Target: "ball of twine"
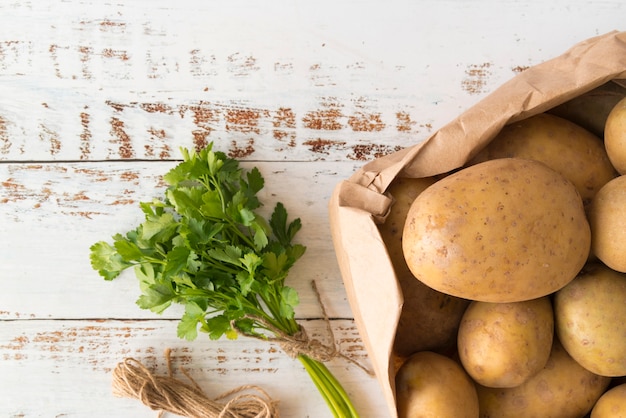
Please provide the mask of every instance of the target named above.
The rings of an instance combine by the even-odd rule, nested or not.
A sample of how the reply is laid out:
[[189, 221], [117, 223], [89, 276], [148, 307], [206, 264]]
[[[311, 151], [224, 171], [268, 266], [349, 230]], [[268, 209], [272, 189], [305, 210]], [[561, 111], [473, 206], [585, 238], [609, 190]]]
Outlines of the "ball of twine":
[[277, 404], [262, 388], [252, 385], [243, 385], [222, 394], [212, 399], [208, 397], [187, 373], [183, 371], [193, 384], [188, 384], [173, 377], [171, 371], [171, 363], [168, 350], [166, 356], [170, 373], [168, 376], [156, 375], [136, 359], [128, 358], [118, 364], [113, 372], [113, 392], [115, 396], [137, 399], [152, 409], [160, 411], [159, 417], [164, 411], [191, 418], [271, 418], [279, 416]]

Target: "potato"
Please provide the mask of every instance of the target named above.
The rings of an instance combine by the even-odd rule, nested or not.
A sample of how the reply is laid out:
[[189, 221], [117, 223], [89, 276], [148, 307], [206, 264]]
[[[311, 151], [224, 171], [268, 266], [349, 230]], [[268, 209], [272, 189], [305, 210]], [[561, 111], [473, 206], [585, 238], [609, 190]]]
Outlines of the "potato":
[[611, 162], [616, 169], [621, 174], [626, 174], [626, 98], [619, 101], [611, 111], [607, 119], [605, 127], [604, 139], [606, 151]]
[[479, 400], [481, 418], [566, 418], [581, 417], [588, 413], [609, 385], [610, 378], [596, 375], [582, 367], [568, 355], [559, 342], [555, 338], [549, 360], [544, 368], [521, 385], [511, 388], [490, 388], [479, 385], [476, 386]]
[[598, 137], [603, 138], [606, 120], [611, 110], [620, 100], [626, 96], [626, 87], [623, 86], [613, 81], [610, 81], [588, 92], [582, 94], [554, 108], [549, 110], [549, 113], [567, 119], [588, 130]]
[[548, 296], [527, 301], [504, 303], [472, 302], [463, 316], [458, 333], [458, 352], [462, 365], [474, 381], [484, 386], [495, 387], [514, 387], [523, 383], [544, 368], [548, 360], [552, 347], [554, 331], [554, 321], [552, 305]]
[[577, 362], [590, 371], [599, 375], [616, 377], [626, 375], [626, 275], [612, 270], [600, 263], [586, 267], [578, 277], [555, 294], [554, 301], [555, 329], [558, 336], [564, 347]]
[[563, 287], [573, 279], [583, 266], [589, 254], [590, 242], [590, 230], [580, 196], [572, 184], [555, 171], [536, 161], [513, 158], [505, 158], [488, 161], [465, 168], [440, 180], [422, 192], [411, 205], [403, 233], [403, 252], [408, 266], [415, 277], [436, 290], [462, 298], [490, 302], [513, 302], [543, 297]]
[[589, 210], [589, 221], [592, 233], [591, 245], [593, 254], [605, 264], [617, 271], [626, 272], [626, 174], [612, 180], [601, 189], [591, 203]]
[[400, 368], [396, 376], [396, 393], [398, 418], [438, 418], [443, 417], [466, 418], [477, 418], [479, 411], [478, 401], [475, 386], [467, 374], [459, 364], [450, 358], [437, 353], [425, 351], [416, 353], [407, 359]]
[[575, 185], [585, 204], [588, 204], [599, 189], [617, 174], [608, 157], [602, 139], [568, 120], [549, 114], [543, 113], [505, 126], [493, 140], [475, 157], [474, 161], [509, 157], [530, 159], [542, 162], [561, 174]]
[[403, 358], [419, 351], [446, 351], [456, 343], [456, 336], [460, 320], [469, 302], [437, 291], [416, 280], [406, 264], [402, 251], [402, 232], [408, 211], [414, 199], [427, 187], [436, 181], [436, 177], [422, 178], [407, 178], [397, 177], [388, 188], [386, 193], [395, 198], [384, 224], [379, 225], [379, 230], [386, 246], [402, 291], [404, 302], [400, 316], [394, 346], [394, 352]]
[[590, 418], [626, 418], [626, 384], [622, 384], [612, 388], [603, 394], [596, 403], [591, 412]]

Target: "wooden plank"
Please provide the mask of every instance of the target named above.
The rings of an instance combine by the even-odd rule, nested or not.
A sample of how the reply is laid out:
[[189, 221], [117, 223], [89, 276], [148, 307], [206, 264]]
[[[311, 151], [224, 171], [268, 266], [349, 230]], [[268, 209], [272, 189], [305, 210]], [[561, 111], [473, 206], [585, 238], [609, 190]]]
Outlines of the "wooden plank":
[[[0, 320], [0, 417], [56, 417], [67, 416], [112, 417], [154, 417], [155, 413], [138, 401], [113, 397], [111, 389], [112, 369], [126, 357], [135, 357], [155, 373], [166, 375], [167, 369], [163, 354], [166, 349], [171, 349], [174, 368], [184, 367], [208, 395], [212, 397], [244, 384], [254, 384], [263, 388], [274, 398], [279, 400], [281, 417], [328, 417], [329, 412], [300, 363], [290, 358], [274, 343], [263, 343], [247, 338], [213, 341], [204, 336], [190, 343], [175, 338], [175, 321], [120, 321], [114, 320], [94, 321]], [[375, 379], [345, 360], [335, 359], [327, 365], [352, 397], [363, 417], [379, 418], [385, 416], [386, 410]], [[342, 352], [367, 365], [367, 358], [356, 329], [351, 320], [334, 320], [332, 324], [336, 341]], [[329, 343], [324, 321], [304, 321], [310, 336]], [[186, 382], [182, 373], [176, 371], [176, 376]]]
[[[105, 282], [91, 268], [89, 262], [89, 246], [100, 240], [110, 241], [112, 235], [134, 229], [143, 218], [138, 202], [162, 197], [165, 186], [161, 178], [176, 162], [148, 162], [142, 163], [111, 162], [104, 164], [98, 163], [48, 164], [0, 164], [0, 220], [4, 239], [0, 240], [0, 281], [4, 290], [0, 294], [0, 318], [155, 318], [153, 313], [140, 311], [134, 302], [139, 295], [136, 281], [131, 271], [113, 283]], [[353, 162], [337, 163], [264, 162], [242, 164], [247, 168], [258, 167], [266, 179], [266, 185], [259, 195], [265, 206], [261, 213], [267, 216], [277, 201], [283, 202], [292, 218], [300, 217], [303, 225], [298, 240], [308, 248], [306, 254], [293, 269], [289, 281], [302, 297], [297, 316], [304, 318], [320, 317], [320, 310], [310, 286], [312, 279], [317, 282], [331, 317], [352, 318], [346, 298], [330, 237], [327, 206], [330, 195], [337, 182], [349, 176], [357, 168]], [[181, 312], [175, 309], [165, 317], [178, 317]]]
[[[479, 2], [401, 1], [379, 4], [370, 1], [336, 2], [325, 0], [315, 3], [280, 0], [261, 6], [253, 0], [192, 2], [151, 1], [123, 2], [64, 1], [42, 0], [34, 7], [30, 2], [10, 2], [0, 6], [3, 19], [0, 31], [0, 74], [4, 82], [0, 99], [0, 160], [13, 161], [43, 160], [174, 159], [178, 146], [199, 146], [214, 140], [235, 157], [259, 160], [368, 160], [420, 141], [517, 72], [560, 53], [577, 41], [618, 28], [623, 24], [623, 3], [619, 1], [587, 2], [504, 2], [491, 0]], [[553, 28], [568, 27], [556, 37], [548, 35]]]
[[[110, 369], [125, 356], [132, 355], [164, 372], [163, 349], [172, 348], [176, 365], [184, 365], [210, 394], [245, 383], [258, 383], [281, 400], [283, 417], [325, 417], [329, 412], [299, 364], [286, 358], [277, 348], [249, 340], [184, 342], [175, 337], [177, 309], [159, 318], [134, 306], [137, 290], [132, 274], [108, 284], [96, 276], [88, 264], [88, 246], [96, 241], [133, 227], [140, 219], [137, 203], [160, 194], [164, 187], [159, 176], [178, 159], [178, 146], [199, 147], [211, 141], [230, 155], [260, 166], [268, 181], [262, 198], [270, 205], [279, 199], [305, 223], [300, 238], [309, 250], [290, 276], [302, 299], [296, 315], [318, 336], [324, 336], [319, 307], [308, 283], [316, 279], [343, 350], [365, 360], [365, 353], [353, 324], [329, 237], [326, 204], [332, 188], [366, 161], [420, 141], [520, 71], [559, 54], [583, 39], [623, 27], [624, 3], [620, 0], [424, 1], [318, 0], [147, 1], [41, 0], [0, 3], [0, 309], [0, 416], [17, 417], [58, 416], [155, 416], [139, 403], [110, 396]], [[352, 366], [336, 360], [329, 365], [347, 387], [363, 417], [388, 417], [377, 383]]]

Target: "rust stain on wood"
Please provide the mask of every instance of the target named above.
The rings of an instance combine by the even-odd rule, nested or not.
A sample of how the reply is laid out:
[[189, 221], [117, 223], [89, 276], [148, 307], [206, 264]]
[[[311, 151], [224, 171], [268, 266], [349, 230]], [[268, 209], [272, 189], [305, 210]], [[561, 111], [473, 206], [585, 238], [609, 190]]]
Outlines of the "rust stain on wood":
[[135, 106], [135, 103], [130, 104], [126, 104], [115, 102], [108, 100], [107, 99], [106, 104], [112, 108], [117, 112], [123, 112], [125, 108]]
[[208, 137], [214, 129], [214, 127], [220, 120], [220, 111], [206, 101], [201, 101], [196, 104], [190, 105], [184, 105], [179, 108], [179, 113], [182, 118], [187, 111], [191, 111], [193, 115], [193, 123], [200, 129], [194, 129], [192, 133], [194, 145], [198, 151], [204, 148], [208, 145], [209, 141]]
[[247, 56], [238, 52], [232, 54], [227, 57], [227, 61], [228, 71], [232, 73], [235, 77], [242, 77], [249, 76], [253, 72], [260, 70], [260, 68], [257, 64], [257, 61], [255, 57], [249, 55]]
[[[57, 363], [56, 367], [62, 367], [69, 361], [87, 364], [95, 371], [110, 372], [115, 363], [129, 356], [139, 358], [148, 368], [165, 367], [165, 359], [157, 355], [155, 346], [135, 347], [132, 342], [154, 333], [157, 329], [149, 326], [127, 325], [122, 324], [114, 325], [104, 323], [100, 325], [66, 326], [61, 325], [55, 329], [36, 331], [24, 331], [0, 345], [1, 358], [8, 361], [26, 361], [30, 356], [40, 359], [45, 358], [52, 359]], [[197, 361], [194, 349], [189, 347], [175, 347], [171, 349], [171, 359], [175, 365], [188, 365], [194, 362], [194, 373], [212, 375], [244, 372], [265, 373], [275, 373], [279, 368], [271, 365], [285, 354], [277, 352], [273, 345], [268, 343], [265, 347], [251, 351], [245, 348], [239, 350], [209, 349], [204, 348], [200, 355], [204, 361]]]
[[512, 71], [517, 74], [518, 74], [530, 68], [531, 67], [527, 65], [523, 66], [519, 65], [514, 67], [513, 66]]
[[161, 102], [155, 103], [142, 103], [139, 105], [141, 109], [149, 113], [153, 113], [172, 114], [173, 110], [171, 106]]
[[331, 150], [336, 149], [342, 149], [346, 146], [346, 142], [342, 141], [337, 141], [329, 140], [318, 138], [319, 139], [308, 140], [303, 143], [305, 146], [309, 146], [311, 151], [317, 154], [324, 154], [329, 155]]
[[90, 69], [90, 65], [91, 57], [93, 54], [93, 48], [86, 46], [79, 46], [78, 49], [80, 56], [80, 60], [82, 64], [82, 74], [85, 79], [92, 79], [92, 74]]
[[408, 112], [401, 111], [396, 113], [396, 131], [403, 133], [418, 132], [424, 129], [431, 132], [433, 127], [431, 123], [422, 123], [418, 124], [411, 116]]
[[[299, 129], [318, 131], [382, 132], [391, 130], [404, 133], [420, 132], [421, 128], [432, 129], [429, 124], [418, 124], [408, 111], [398, 111], [386, 121], [384, 114], [378, 111], [364, 97], [354, 101], [354, 110], [348, 114], [344, 104], [335, 97], [321, 97], [318, 109], [304, 112], [299, 116], [291, 107], [281, 106], [274, 109], [255, 108], [233, 103], [227, 104], [202, 101], [180, 104], [173, 104], [161, 102], [128, 102], [108, 100], [104, 102], [111, 110], [108, 119], [111, 149], [108, 156], [118, 156], [122, 159], [145, 158], [171, 159], [173, 154], [171, 146], [172, 135], [167, 126], [177, 123], [174, 118], [185, 119], [191, 117], [192, 124], [189, 134], [196, 149], [204, 149], [211, 140], [211, 135], [221, 128], [233, 136], [228, 150], [233, 157], [246, 158], [256, 152], [255, 146], [261, 138], [273, 139], [274, 143], [269, 145], [275, 152], [298, 146], [297, 138]], [[76, 118], [80, 140], [77, 149], [77, 158], [88, 161], [93, 155], [93, 106], [84, 105]], [[40, 140], [50, 145], [48, 152], [52, 157], [61, 153], [62, 144], [61, 137], [63, 133], [45, 122], [38, 124]], [[331, 149], [338, 150], [347, 146], [345, 142], [318, 134], [309, 137], [305, 143], [314, 153], [327, 155]], [[8, 121], [0, 116], [0, 156], [15, 152], [8, 128]], [[137, 112], [144, 112], [148, 115], [164, 115], [152, 121], [146, 118], [142, 127], [144, 134], [140, 138], [131, 137], [131, 132], [141, 132], [129, 124], [142, 119]], [[356, 148], [350, 158], [363, 159], [366, 150]], [[382, 149], [371, 155], [385, 154]], [[267, 148], [268, 144], [264, 142], [263, 146]]]
[[1, 183], [4, 190], [5, 190], [6, 194], [0, 201], [2, 203], [6, 203], [18, 201], [22, 200], [26, 200], [27, 196], [27, 191], [26, 187], [21, 184], [17, 183], [14, 178], [9, 178]]
[[125, 171], [120, 174], [120, 178], [125, 181], [135, 183], [133, 184], [138, 185], [139, 174], [137, 172], [129, 171]]
[[360, 161], [366, 161], [378, 158], [393, 153], [403, 148], [399, 146], [391, 146], [383, 144], [357, 144], [352, 147], [352, 153], [348, 155], [349, 159]]
[[55, 131], [43, 124], [40, 124], [39, 126], [41, 130], [39, 136], [41, 141], [49, 143], [49, 151], [52, 156], [59, 153], [61, 149], [61, 141], [58, 132]]
[[287, 142], [288, 147], [295, 147], [296, 143], [296, 135], [295, 131], [296, 127], [296, 116], [294, 111], [290, 108], [281, 107], [273, 113], [272, 125], [274, 129], [273, 134], [274, 139], [281, 142]]
[[[140, 185], [138, 172], [129, 170], [118, 172], [119, 181], [133, 185], [125, 189], [122, 183], [122, 190], [112, 194], [92, 194], [90, 188], [67, 187], [68, 181], [74, 184], [82, 184], [114, 181], [114, 172], [78, 166], [44, 165], [29, 164], [9, 168], [7, 178], [0, 182], [0, 204], [14, 205], [15, 211], [10, 206], [5, 207], [5, 213], [16, 221], [21, 221], [25, 209], [34, 215], [36, 210], [47, 211], [45, 213], [91, 219], [95, 216], [109, 215], [109, 213], [101, 209], [108, 206], [134, 205], [139, 200], [136, 196]], [[160, 175], [152, 178], [154, 188], [166, 187]], [[37, 186], [29, 184], [29, 179], [34, 175], [40, 179], [47, 179]]]
[[397, 131], [402, 132], [410, 132], [413, 128], [416, 122], [412, 120], [410, 114], [407, 112], [396, 112], [396, 121], [397, 119], [396, 127]]
[[333, 87], [337, 85], [337, 84], [329, 73], [324, 72], [322, 65], [318, 63], [309, 66], [310, 79], [314, 87]]
[[74, 173], [84, 175], [90, 177], [92, 181], [99, 182], [107, 182], [111, 180], [107, 172], [103, 170], [94, 169], [86, 168], [82, 168], [78, 167], [73, 170]]
[[465, 72], [467, 76], [462, 82], [462, 86], [463, 90], [470, 94], [480, 94], [485, 92], [488, 78], [491, 74], [490, 69], [492, 65], [489, 61], [481, 64], [473, 64], [468, 66]]
[[210, 132], [205, 130], [193, 130], [192, 133], [194, 146], [197, 152], [203, 149], [208, 145], [209, 141], [208, 137], [209, 137]]
[[[146, 156], [151, 157], [157, 156], [161, 159], [167, 159], [171, 157], [171, 148], [166, 142], [168, 136], [165, 130], [152, 127], [146, 131], [150, 134], [149, 139], [149, 143], [144, 145]], [[160, 147], [160, 152], [156, 155], [155, 147], [153, 143], [161, 144]]]
[[28, 359], [28, 355], [23, 352], [26, 347], [30, 341], [27, 336], [21, 335], [14, 338], [7, 343], [0, 345], [0, 351], [3, 351], [2, 359], [5, 361], [20, 361]]
[[69, 196], [69, 200], [74, 201], [83, 201], [92, 200], [87, 196], [85, 191], [80, 191], [71, 196]]
[[0, 68], [4, 69], [8, 69], [10, 64], [9, 60], [13, 59], [15, 61], [18, 59], [22, 51], [26, 48], [32, 48], [32, 41], [7, 40], [5, 41], [0, 41]]
[[55, 44], [51, 44], [48, 49], [48, 51], [51, 57], [52, 58], [54, 71], [57, 78], [63, 78], [61, 73], [60, 71], [57, 54], [57, 50], [59, 46]]
[[381, 113], [371, 113], [369, 114], [361, 112], [357, 112], [348, 118], [348, 123], [351, 127], [353, 131], [358, 132], [378, 132], [383, 130], [386, 127], [381, 118]]
[[131, 139], [125, 131], [125, 125], [123, 121], [116, 117], [112, 117], [110, 121], [111, 125], [111, 129], [110, 133], [118, 139], [119, 145], [119, 156], [123, 159], [131, 159], [135, 155]]
[[303, 118], [304, 126], [307, 128], [317, 130], [328, 130], [332, 131], [337, 130], [341, 130], [343, 127], [341, 120], [344, 116], [341, 110], [341, 106], [335, 98], [327, 98], [322, 103], [322, 109], [308, 112], [306, 114]]
[[[167, 132], [165, 129], [153, 127], [149, 127], [146, 131], [150, 134], [149, 136], [148, 143], [144, 145], [145, 153], [146, 157], [153, 157], [157, 156], [161, 159], [167, 159], [171, 157], [171, 148], [167, 141], [169, 137]], [[138, 106], [147, 113], [156, 113], [168, 115], [174, 115], [175, 111], [171, 106], [161, 102], [154, 103], [142, 103]], [[160, 148], [157, 155], [156, 148]]]
[[233, 131], [248, 134], [260, 134], [259, 121], [262, 116], [268, 116], [269, 111], [247, 108], [230, 108], [226, 110], [225, 119], [226, 124], [225, 128], [228, 133]]
[[231, 141], [231, 146], [227, 153], [231, 158], [240, 159], [247, 157], [255, 152], [254, 143], [254, 139], [250, 138], [247, 142], [243, 147], [239, 146], [236, 141]]
[[[0, 350], [5, 360], [26, 360], [32, 354], [39, 358], [44, 356], [59, 362], [57, 367], [63, 367], [63, 360], [70, 358], [74, 361], [82, 361], [92, 366], [94, 370], [100, 370], [111, 371], [110, 356], [115, 354], [114, 347], [127, 345], [124, 341], [139, 335], [148, 335], [157, 329], [150, 327], [91, 325], [63, 327], [59, 329], [42, 331], [30, 333], [24, 332], [20, 335], [13, 337], [8, 343], [0, 345]], [[140, 352], [156, 358], [153, 346], [146, 349], [136, 349], [135, 352]]]
[[[194, 49], [189, 52], [190, 56], [189, 60], [190, 68], [190, 72], [192, 76], [197, 77], [216, 76], [217, 72], [214, 67], [216, 63], [216, 58], [214, 54], [206, 55], [201, 53], [203, 52], [199, 49]], [[209, 68], [204, 68], [207, 63], [209, 64]]]
[[12, 144], [8, 134], [7, 121], [0, 115], [0, 154], [6, 155], [9, 154]]
[[90, 125], [90, 114], [86, 112], [89, 106], [85, 106], [84, 109], [85, 111], [80, 113], [80, 118], [82, 129], [80, 136], [80, 160], [87, 160], [90, 154], [91, 140], [92, 136], [89, 125]]
[[104, 19], [100, 21], [99, 21], [98, 25], [102, 31], [109, 31], [112, 29], [120, 29], [124, 30], [125, 29], [127, 25], [125, 22], [119, 21], [113, 21], [109, 19]]
[[128, 61], [130, 58], [127, 51], [125, 50], [120, 50], [109, 48], [104, 48], [101, 53], [103, 57], [108, 58], [114, 58], [119, 59], [122, 61]]

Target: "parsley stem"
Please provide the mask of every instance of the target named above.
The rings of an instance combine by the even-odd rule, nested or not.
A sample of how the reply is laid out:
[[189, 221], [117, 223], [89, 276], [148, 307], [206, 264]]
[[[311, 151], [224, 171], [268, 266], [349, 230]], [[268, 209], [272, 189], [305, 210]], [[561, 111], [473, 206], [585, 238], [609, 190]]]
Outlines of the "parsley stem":
[[306, 370], [330, 409], [336, 418], [358, 418], [359, 416], [342, 386], [334, 377], [324, 364], [301, 353], [298, 358], [304, 366]]
[[300, 328], [293, 317], [288, 318], [281, 314], [280, 309], [280, 303], [279, 296], [274, 292], [270, 292], [271, 300], [267, 298], [262, 295], [259, 295], [270, 312], [271, 317], [276, 320], [271, 322], [281, 322], [277, 327], [287, 334], [292, 335], [296, 333]]

